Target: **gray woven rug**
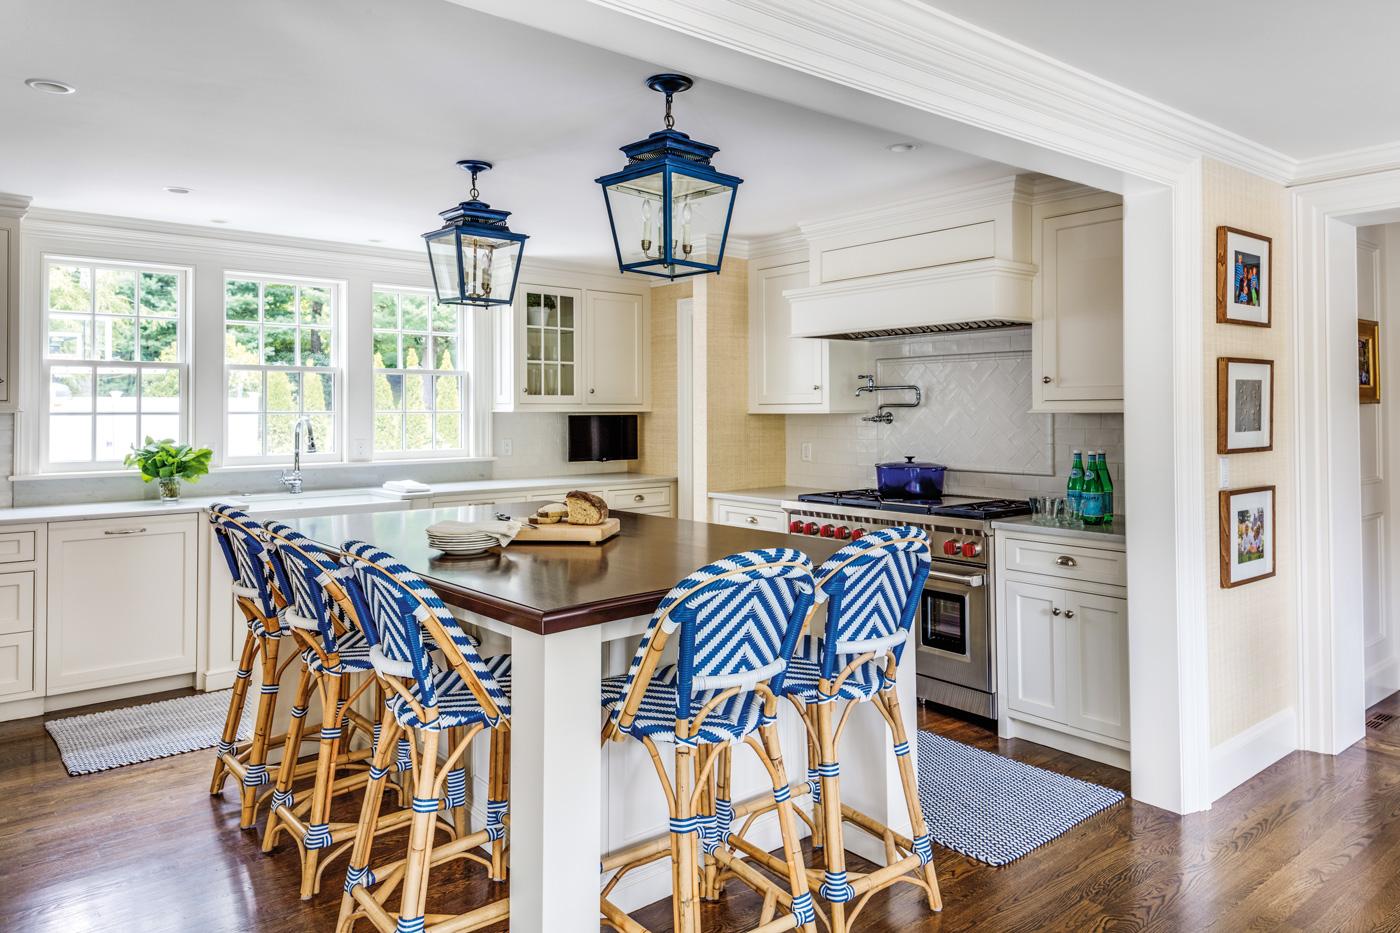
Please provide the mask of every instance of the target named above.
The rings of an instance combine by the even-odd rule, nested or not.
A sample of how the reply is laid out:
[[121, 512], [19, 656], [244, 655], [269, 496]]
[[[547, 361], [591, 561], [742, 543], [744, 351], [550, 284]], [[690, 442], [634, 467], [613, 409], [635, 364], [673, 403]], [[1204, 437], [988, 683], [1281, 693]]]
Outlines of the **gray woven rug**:
[[1062, 834], [1089, 817], [1120, 802], [1124, 796], [1121, 792], [1026, 764], [925, 731], [918, 732], [919, 795], [933, 841], [982, 862], [998, 866], [1012, 862]]
[[[58, 746], [64, 764], [70, 775], [88, 774], [216, 746], [221, 739], [232, 691], [222, 690], [135, 706], [47, 721], [44, 726]], [[239, 735], [240, 740], [250, 737], [257, 708], [257, 693], [251, 690], [244, 708]]]

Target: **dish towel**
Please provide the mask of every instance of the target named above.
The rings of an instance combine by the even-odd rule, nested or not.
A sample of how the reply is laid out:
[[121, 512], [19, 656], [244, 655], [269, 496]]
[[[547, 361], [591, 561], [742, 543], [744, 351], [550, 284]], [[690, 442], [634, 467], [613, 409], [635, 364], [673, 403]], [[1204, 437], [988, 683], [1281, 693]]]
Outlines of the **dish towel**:
[[495, 538], [498, 546], [506, 546], [517, 536], [522, 526], [522, 522], [510, 520], [495, 520], [466, 522], [449, 520], [436, 523], [425, 529], [430, 537], [447, 538], [475, 534], [485, 534]]

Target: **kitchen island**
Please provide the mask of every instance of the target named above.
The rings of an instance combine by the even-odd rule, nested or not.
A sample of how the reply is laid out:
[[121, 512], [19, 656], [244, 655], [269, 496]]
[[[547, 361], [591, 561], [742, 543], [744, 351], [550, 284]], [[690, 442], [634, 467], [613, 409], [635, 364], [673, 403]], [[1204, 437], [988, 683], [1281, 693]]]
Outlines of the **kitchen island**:
[[[499, 511], [520, 519], [534, 512], [534, 503], [495, 506], [310, 517], [290, 523], [312, 539], [336, 549], [348, 539], [367, 540], [388, 551], [429, 582], [458, 618], [483, 637], [483, 653], [512, 652], [510, 858], [511, 930], [562, 933], [598, 930], [599, 855], [660, 835], [667, 828], [666, 811], [656, 777], [639, 742], [612, 743], [600, 749], [600, 680], [607, 675], [624, 673], [650, 615], [666, 592], [689, 572], [734, 552], [763, 547], [792, 547], [806, 552], [817, 565], [845, 542], [621, 512], [621, 534], [599, 545], [519, 543], [472, 558], [447, 558], [428, 546], [424, 529], [437, 521], [487, 519]], [[883, 721], [863, 703], [843, 740], [842, 754], [853, 766], [841, 776], [846, 801], [906, 834], [910, 828]], [[664, 860], [628, 876], [613, 900], [627, 911], [669, 895], [669, 865]], [[784, 709], [779, 728], [789, 779], [803, 777], [806, 739], [794, 712]], [[764, 793], [769, 784], [754, 760], [742, 755], [735, 758], [735, 800]], [[909, 734], [916, 733], [913, 670], [898, 685]], [[883, 846], [853, 832], [847, 839], [850, 850], [883, 861]]]

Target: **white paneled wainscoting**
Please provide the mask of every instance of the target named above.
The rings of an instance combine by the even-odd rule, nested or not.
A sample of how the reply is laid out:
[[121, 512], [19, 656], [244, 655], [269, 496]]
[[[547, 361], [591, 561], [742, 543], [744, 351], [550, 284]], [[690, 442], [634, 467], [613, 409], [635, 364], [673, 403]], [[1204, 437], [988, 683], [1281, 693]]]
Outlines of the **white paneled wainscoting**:
[[[968, 333], [909, 337], [874, 342], [879, 383], [918, 384], [924, 393], [920, 409], [893, 409], [894, 421], [890, 426], [862, 421], [860, 415], [789, 415], [786, 420], [788, 484], [832, 490], [874, 485], [876, 463], [912, 456], [949, 465], [945, 488], [959, 494], [1014, 497], [1063, 492], [1074, 449], [1105, 451], [1119, 504], [1125, 501], [1122, 414], [1032, 414], [1030, 375], [1031, 333], [1029, 327]], [[912, 400], [912, 392], [882, 393], [882, 402]]]

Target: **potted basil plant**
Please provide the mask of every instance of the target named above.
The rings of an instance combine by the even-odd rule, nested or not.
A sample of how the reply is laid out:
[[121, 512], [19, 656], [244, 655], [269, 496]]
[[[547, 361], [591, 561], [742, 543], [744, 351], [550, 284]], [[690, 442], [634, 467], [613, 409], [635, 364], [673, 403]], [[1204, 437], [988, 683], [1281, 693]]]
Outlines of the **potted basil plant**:
[[143, 481], [148, 483], [154, 480], [159, 484], [161, 501], [177, 501], [180, 496], [180, 480], [187, 480], [191, 482], [208, 473], [213, 451], [208, 448], [194, 448], [185, 444], [177, 444], [173, 439], [155, 440], [147, 435], [142, 447], [134, 447], [124, 460], [124, 466], [139, 468]]

